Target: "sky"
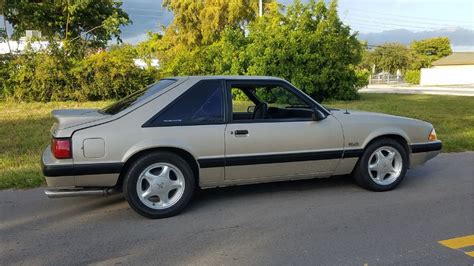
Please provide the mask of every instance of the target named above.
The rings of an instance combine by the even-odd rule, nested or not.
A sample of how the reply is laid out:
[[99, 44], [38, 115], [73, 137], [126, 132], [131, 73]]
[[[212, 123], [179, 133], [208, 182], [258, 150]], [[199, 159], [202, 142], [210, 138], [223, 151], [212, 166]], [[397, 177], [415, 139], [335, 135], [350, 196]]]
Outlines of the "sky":
[[344, 22], [360, 32], [367, 33], [395, 29], [407, 29], [413, 31], [423, 31], [436, 30], [442, 28], [446, 28], [461, 27], [474, 30], [474, 0], [339, 0], [339, 15]]
[[[339, 0], [339, 14], [344, 23], [350, 25], [353, 30], [362, 33], [367, 33], [378, 32], [397, 29], [406, 29], [414, 32], [421, 31], [428, 31], [442, 29], [449, 29], [460, 27], [467, 29], [474, 30], [474, 0]], [[159, 0], [124, 0], [123, 8], [127, 11], [134, 22], [132, 25], [128, 26], [123, 29], [124, 41], [133, 43], [145, 39], [145, 31], [157, 30], [157, 24], [167, 24], [172, 18], [172, 14], [163, 9]], [[294, 2], [291, 0], [277, 0], [283, 4], [288, 4]]]
[[[385, 31], [404, 29], [416, 32], [436, 31], [442, 29], [450, 31], [459, 28], [471, 30], [471, 34], [464, 36], [469, 39], [474, 38], [474, 0], [339, 0], [339, 15], [344, 23], [350, 26], [354, 30], [362, 34], [379, 33]], [[159, 25], [167, 25], [172, 19], [172, 14], [161, 6], [162, 0], [123, 0], [123, 8], [129, 15], [134, 23], [122, 28], [122, 38], [124, 42], [133, 44], [145, 40], [147, 31], [159, 31]], [[290, 4], [294, 0], [277, 0], [283, 4]], [[468, 50], [474, 50], [473, 40]]]

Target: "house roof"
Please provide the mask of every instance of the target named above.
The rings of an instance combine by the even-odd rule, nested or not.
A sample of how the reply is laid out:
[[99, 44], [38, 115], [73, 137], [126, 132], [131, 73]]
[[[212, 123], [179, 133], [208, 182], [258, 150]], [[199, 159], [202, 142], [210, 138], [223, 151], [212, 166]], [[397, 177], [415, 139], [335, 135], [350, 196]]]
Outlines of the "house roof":
[[474, 52], [457, 52], [445, 57], [440, 59], [432, 63], [433, 66], [439, 66], [460, 65], [474, 65]]

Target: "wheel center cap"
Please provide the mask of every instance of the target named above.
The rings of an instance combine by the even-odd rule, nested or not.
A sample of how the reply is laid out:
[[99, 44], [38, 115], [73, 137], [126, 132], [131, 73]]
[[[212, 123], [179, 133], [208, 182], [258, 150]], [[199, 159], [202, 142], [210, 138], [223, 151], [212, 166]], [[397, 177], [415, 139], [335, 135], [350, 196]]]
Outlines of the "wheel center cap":
[[157, 183], [155, 184], [157, 189], [161, 189], [160, 190], [164, 188], [164, 182], [160, 182], [162, 183]]

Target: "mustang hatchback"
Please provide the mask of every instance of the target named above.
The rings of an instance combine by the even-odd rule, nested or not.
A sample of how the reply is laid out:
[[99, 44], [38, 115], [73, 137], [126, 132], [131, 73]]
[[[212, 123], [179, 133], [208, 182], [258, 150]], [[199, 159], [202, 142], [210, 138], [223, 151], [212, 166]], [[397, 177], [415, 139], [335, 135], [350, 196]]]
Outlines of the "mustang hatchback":
[[141, 215], [151, 218], [167, 217], [177, 214], [188, 204], [196, 188], [204, 188], [352, 174], [358, 185], [374, 191], [386, 191], [395, 188], [403, 179], [408, 168], [424, 163], [438, 154], [442, 146], [431, 124], [413, 119], [375, 113], [330, 109], [324, 107], [283, 79], [257, 76], [190, 76], [163, 79], [103, 109], [55, 110], [51, 113], [56, 121], [51, 131], [52, 142], [42, 155], [43, 172], [50, 189], [44, 192], [50, 197], [59, 197], [106, 194], [113, 192], [123, 192], [130, 206]]

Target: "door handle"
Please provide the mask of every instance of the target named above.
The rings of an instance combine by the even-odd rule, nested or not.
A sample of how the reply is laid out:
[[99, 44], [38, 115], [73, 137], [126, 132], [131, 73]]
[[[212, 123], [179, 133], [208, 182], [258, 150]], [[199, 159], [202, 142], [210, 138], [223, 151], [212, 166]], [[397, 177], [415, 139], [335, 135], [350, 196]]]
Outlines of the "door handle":
[[248, 136], [249, 134], [248, 130], [235, 130], [235, 136], [238, 137]]

